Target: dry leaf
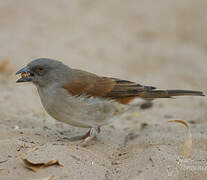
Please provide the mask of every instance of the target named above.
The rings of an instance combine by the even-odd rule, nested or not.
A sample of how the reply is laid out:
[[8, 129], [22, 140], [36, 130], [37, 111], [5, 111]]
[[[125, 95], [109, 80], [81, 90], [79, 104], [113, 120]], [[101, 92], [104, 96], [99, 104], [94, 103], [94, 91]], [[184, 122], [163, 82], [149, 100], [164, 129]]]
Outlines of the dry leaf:
[[50, 177], [43, 178], [33, 179], [29, 179], [32, 180], [55, 180], [56, 177], [54, 176], [50, 176]]
[[171, 120], [168, 122], [172, 122], [179, 123], [185, 125], [185, 126], [187, 129], [188, 130], [187, 135], [184, 146], [183, 151], [183, 156], [186, 158], [190, 157], [190, 156], [192, 149], [192, 138], [190, 126], [189, 127], [188, 123], [182, 120]]
[[0, 168], [0, 171], [3, 171], [5, 169]]
[[58, 160], [52, 160], [47, 163], [45, 163], [43, 167], [46, 167], [55, 165], [63, 167], [64, 166], [60, 164]]
[[57, 165], [62, 167], [64, 166], [60, 164], [58, 160], [52, 160], [46, 163], [34, 163], [26, 159], [22, 158], [23, 161], [25, 166], [29, 169], [30, 169], [36, 172], [37, 171], [41, 168], [44, 168], [50, 166]]
[[55, 176], [51, 176], [48, 180], [55, 180]]
[[27, 160], [28, 159], [23, 159], [22, 157], [22, 159], [24, 163], [27, 168], [32, 170], [35, 171], [35, 172], [39, 170], [39, 168], [43, 167], [44, 163], [33, 163]]
[[9, 73], [7, 72], [11, 73], [13, 71], [13, 67], [10, 61], [6, 60], [4, 60], [0, 62], [0, 72]]

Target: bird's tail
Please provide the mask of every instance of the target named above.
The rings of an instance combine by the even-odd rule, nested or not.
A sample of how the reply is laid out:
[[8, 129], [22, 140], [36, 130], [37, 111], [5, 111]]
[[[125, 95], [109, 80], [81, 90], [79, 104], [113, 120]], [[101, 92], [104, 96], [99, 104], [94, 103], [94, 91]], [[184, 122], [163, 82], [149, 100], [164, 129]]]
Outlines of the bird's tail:
[[164, 98], [170, 98], [176, 96], [205, 96], [203, 92], [199, 91], [183, 90], [152, 90], [150, 91], [145, 91], [140, 94], [141, 95], [140, 97], [147, 99]]

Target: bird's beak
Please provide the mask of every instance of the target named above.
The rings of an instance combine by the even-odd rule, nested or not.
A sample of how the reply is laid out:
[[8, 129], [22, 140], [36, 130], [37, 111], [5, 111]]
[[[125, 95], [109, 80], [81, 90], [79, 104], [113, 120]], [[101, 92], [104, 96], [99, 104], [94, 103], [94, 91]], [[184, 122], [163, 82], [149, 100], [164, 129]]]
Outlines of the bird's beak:
[[33, 72], [30, 70], [28, 66], [25, 67], [17, 72], [16, 71], [16, 75], [21, 74], [21, 78], [16, 81], [17, 83], [24, 82], [31, 82], [32, 80], [32, 76], [34, 76]]

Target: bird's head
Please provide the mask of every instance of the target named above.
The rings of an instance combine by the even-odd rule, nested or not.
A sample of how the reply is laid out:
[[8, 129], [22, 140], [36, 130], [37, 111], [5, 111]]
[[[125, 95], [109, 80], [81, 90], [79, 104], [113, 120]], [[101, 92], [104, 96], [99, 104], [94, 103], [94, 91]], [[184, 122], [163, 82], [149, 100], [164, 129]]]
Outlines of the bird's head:
[[17, 80], [17, 83], [24, 82], [32, 82], [36, 85], [41, 87], [46, 86], [52, 83], [61, 83], [61, 81], [64, 85], [64, 82], [70, 74], [71, 70], [71, 68], [70, 68], [59, 61], [45, 58], [42, 58], [31, 61], [27, 66], [26, 66], [17, 72], [16, 75], [21, 74], [21, 78]]

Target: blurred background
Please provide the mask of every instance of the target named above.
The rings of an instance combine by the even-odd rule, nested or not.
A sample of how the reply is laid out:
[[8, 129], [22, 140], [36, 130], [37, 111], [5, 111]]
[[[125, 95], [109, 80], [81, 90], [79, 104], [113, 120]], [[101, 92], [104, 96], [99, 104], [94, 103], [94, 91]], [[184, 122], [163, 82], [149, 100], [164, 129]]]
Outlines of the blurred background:
[[86, 70], [106, 76], [113, 76], [130, 80], [163, 88], [179, 88], [202, 89], [206, 88], [207, 75], [206, 71], [207, 63], [207, 14], [206, 12], [207, 2], [203, 0], [155, 0], [130, 0], [132, 1], [110, 0], [101, 1], [95, 0], [43, 0], [28, 1], [24, 0], [15, 1], [9, 0], [1, 0], [0, 5], [0, 60], [8, 60], [15, 64], [15, 70], [23, 66], [33, 59], [41, 57], [47, 57], [60, 60], [72, 67]]

